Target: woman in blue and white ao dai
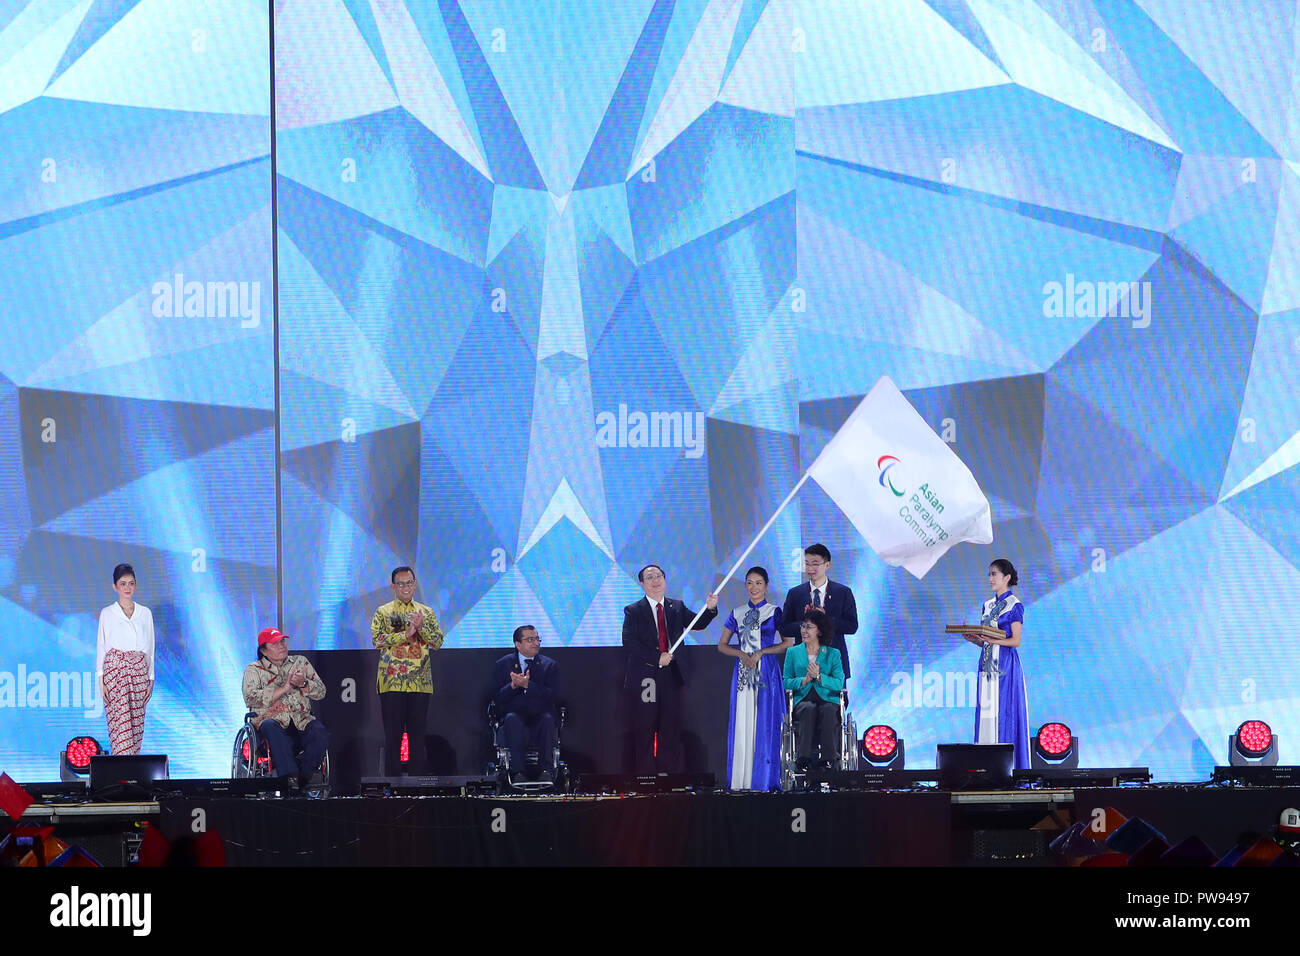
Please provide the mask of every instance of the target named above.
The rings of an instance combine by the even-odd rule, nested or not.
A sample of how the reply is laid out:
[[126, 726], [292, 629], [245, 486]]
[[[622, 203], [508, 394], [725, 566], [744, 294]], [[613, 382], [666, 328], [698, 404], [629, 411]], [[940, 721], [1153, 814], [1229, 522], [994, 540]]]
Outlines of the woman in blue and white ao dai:
[[[762, 568], [753, 568], [746, 576], [746, 588], [750, 598], [746, 603], [732, 610], [724, 625], [718, 649], [738, 658], [731, 682], [731, 701], [727, 754], [730, 788], [734, 790], [772, 790], [780, 788], [780, 738], [785, 699], [781, 664], [777, 655], [794, 641], [781, 638], [778, 632], [782, 609], [766, 601], [767, 575]], [[745, 655], [759, 655], [757, 668], [749, 667]], [[733, 634], [739, 643], [731, 644]]]
[[[976, 743], [1014, 743], [1014, 764], [1016, 768], [1028, 768], [1030, 764], [1030, 741], [1027, 713], [1027, 698], [1018, 647], [984, 641], [980, 658], [977, 685]], [[1007, 641], [1020, 632], [1024, 618], [1024, 604], [1007, 588], [984, 602], [981, 611], [981, 624], [1001, 629]]]

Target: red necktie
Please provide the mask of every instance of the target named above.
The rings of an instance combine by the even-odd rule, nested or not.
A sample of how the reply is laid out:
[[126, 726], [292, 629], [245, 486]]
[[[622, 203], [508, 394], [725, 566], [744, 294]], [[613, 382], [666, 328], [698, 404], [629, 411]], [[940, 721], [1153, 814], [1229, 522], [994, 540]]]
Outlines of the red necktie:
[[662, 654], [668, 651], [668, 639], [665, 614], [663, 603], [657, 604], [657, 618], [659, 649]]

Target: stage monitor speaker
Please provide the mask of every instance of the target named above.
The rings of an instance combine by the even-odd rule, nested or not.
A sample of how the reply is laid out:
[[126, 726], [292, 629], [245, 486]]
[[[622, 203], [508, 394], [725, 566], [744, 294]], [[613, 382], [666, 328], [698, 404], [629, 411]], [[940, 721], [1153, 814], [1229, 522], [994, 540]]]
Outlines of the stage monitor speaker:
[[155, 781], [169, 779], [167, 754], [157, 755], [103, 755], [90, 758], [89, 786], [97, 799], [132, 798], [152, 795]]
[[937, 768], [939, 772], [939, 789], [951, 791], [982, 790], [1002, 790], [1010, 788], [1014, 761], [1014, 745], [1010, 743], [991, 744], [937, 744]]
[[21, 784], [22, 789], [26, 791], [36, 803], [71, 803], [82, 802], [88, 799], [90, 795], [85, 778], [78, 778], [77, 781], [38, 782]]
[[663, 774], [641, 776], [630, 774], [581, 774], [575, 782], [574, 793], [591, 794], [660, 793], [679, 791], [708, 791], [717, 789], [716, 778], [713, 773], [661, 773]]
[[360, 794], [365, 797], [412, 797], [435, 796], [485, 795], [495, 793], [497, 788], [497, 778], [477, 775], [425, 776], [409, 775], [405, 776], [381, 776], [361, 778]]
[[1151, 770], [1147, 767], [1115, 768], [1076, 768], [1051, 767], [1038, 769], [1016, 769], [1013, 774], [1013, 783], [1035, 784], [1062, 789], [1097, 787], [1116, 787], [1129, 784], [1148, 784], [1151, 779]]
[[833, 790], [878, 790], [907, 789], [938, 780], [938, 772], [934, 770], [908, 770], [891, 767], [874, 767], [868, 766], [853, 770], [838, 770], [810, 769], [805, 778], [809, 789], [818, 789], [823, 783]]
[[173, 778], [154, 784], [154, 793], [157, 798], [171, 797], [198, 798], [245, 796], [288, 790], [288, 784], [285, 778], [269, 777], [248, 778]]
[[1300, 785], [1300, 766], [1288, 765], [1261, 765], [1216, 766], [1212, 773], [1212, 782], [1251, 786], [1294, 787]]

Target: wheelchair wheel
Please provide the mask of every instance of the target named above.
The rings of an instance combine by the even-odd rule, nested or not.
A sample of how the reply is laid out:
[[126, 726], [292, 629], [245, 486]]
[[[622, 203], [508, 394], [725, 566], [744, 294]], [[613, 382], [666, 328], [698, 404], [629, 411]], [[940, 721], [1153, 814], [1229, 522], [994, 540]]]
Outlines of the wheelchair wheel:
[[792, 791], [795, 783], [794, 774], [796, 763], [796, 752], [794, 730], [788, 715], [783, 716], [781, 729], [780, 770], [780, 786], [783, 791]]
[[842, 765], [844, 770], [855, 771], [859, 768], [859, 740], [857, 732], [855, 719], [850, 712], [846, 717], [842, 730]]
[[238, 779], [244, 779], [254, 776], [253, 772], [256, 762], [256, 758], [249, 728], [246, 724], [236, 734], [232, 753], [231, 770], [231, 778]]

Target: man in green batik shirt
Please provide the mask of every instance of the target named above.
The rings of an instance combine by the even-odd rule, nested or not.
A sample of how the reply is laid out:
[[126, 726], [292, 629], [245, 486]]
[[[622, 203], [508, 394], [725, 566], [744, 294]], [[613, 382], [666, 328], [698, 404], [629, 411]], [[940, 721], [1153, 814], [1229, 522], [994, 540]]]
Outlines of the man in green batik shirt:
[[400, 748], [403, 731], [407, 733], [409, 744], [408, 774], [427, 774], [426, 731], [428, 707], [433, 688], [429, 653], [441, 647], [444, 636], [432, 609], [415, 601], [416, 579], [410, 566], [395, 568], [390, 577], [395, 599], [378, 608], [372, 620], [372, 639], [375, 647], [380, 649], [377, 684], [384, 730], [385, 772], [390, 777], [401, 773]]

